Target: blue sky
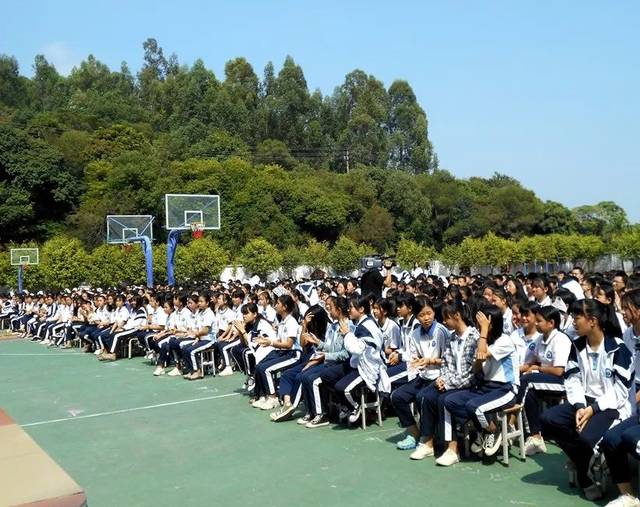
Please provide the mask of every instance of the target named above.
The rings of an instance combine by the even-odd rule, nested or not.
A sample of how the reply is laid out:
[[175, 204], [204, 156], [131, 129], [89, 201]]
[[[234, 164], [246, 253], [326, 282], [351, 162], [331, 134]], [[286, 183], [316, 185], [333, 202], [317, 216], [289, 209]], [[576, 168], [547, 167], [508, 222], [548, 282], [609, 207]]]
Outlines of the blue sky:
[[56, 0], [5, 3], [0, 24], [0, 52], [17, 56], [23, 74], [30, 75], [34, 56], [42, 52], [64, 74], [91, 53], [114, 69], [124, 60], [135, 72], [142, 63], [142, 41], [154, 36], [168, 55], [175, 51], [181, 63], [191, 63], [198, 57], [221, 78], [225, 61], [237, 56], [247, 57], [259, 75], [270, 59], [278, 69], [288, 53], [302, 66], [310, 88], [330, 93], [352, 69], [360, 68], [382, 80], [388, 87], [394, 79], [408, 79], [429, 118], [429, 132], [443, 167], [460, 177], [488, 176], [497, 171], [513, 176], [544, 199], [556, 200], [570, 207], [612, 199], [624, 207], [633, 223], [640, 221], [640, 93], [640, 1], [471, 2], [366, 1], [243, 1], [227, 2], [169, 1], [89, 2]]

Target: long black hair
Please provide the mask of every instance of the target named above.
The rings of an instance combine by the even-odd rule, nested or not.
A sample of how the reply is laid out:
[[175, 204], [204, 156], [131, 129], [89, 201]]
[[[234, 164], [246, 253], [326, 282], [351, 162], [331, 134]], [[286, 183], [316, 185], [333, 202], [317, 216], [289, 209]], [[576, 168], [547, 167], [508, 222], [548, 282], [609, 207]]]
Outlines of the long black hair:
[[596, 319], [605, 336], [615, 338], [621, 338], [622, 332], [613, 305], [606, 305], [594, 299], [577, 301], [571, 306], [571, 313], [574, 317], [579, 316], [583, 316]]

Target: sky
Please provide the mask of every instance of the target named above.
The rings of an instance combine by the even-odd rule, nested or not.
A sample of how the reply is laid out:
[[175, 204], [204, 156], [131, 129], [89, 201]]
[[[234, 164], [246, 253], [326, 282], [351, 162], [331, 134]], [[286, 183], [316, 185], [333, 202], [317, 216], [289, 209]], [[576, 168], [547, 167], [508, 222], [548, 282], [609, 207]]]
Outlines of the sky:
[[65, 75], [90, 54], [116, 70], [124, 60], [134, 72], [141, 68], [143, 53], [142, 42], [149, 37], [156, 38], [166, 54], [176, 53], [181, 64], [192, 64], [198, 57], [222, 79], [225, 61], [243, 55], [261, 77], [265, 63], [273, 61], [277, 71], [288, 54], [302, 67], [310, 89], [330, 94], [351, 70], [361, 69], [390, 85], [396, 79], [408, 80], [429, 119], [429, 133], [442, 167], [459, 177], [490, 176], [496, 171], [514, 177], [546, 200], [558, 201], [569, 207], [612, 200], [624, 207], [632, 223], [640, 221], [640, 2], [634, 1], [418, 1], [207, 1], [34, 1], [5, 3], [0, 21], [0, 52], [17, 57], [23, 75], [31, 76], [34, 56], [42, 53]]

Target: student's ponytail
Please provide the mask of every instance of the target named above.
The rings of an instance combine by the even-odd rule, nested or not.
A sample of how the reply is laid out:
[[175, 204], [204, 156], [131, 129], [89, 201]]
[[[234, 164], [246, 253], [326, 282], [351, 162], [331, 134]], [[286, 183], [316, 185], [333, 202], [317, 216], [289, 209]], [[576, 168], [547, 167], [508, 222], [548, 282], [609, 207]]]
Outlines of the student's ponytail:
[[457, 313], [459, 314], [464, 323], [468, 326], [473, 326], [474, 324], [473, 318], [472, 318], [469, 306], [465, 305], [461, 300], [455, 300], [450, 302], [446, 303], [442, 306], [442, 314], [443, 318], [453, 317]]

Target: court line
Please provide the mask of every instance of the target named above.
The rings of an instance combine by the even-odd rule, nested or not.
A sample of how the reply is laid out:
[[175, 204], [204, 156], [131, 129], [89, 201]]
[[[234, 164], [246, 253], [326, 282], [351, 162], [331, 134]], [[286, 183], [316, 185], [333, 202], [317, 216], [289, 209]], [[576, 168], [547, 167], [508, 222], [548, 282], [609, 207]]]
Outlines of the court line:
[[79, 416], [41, 421], [19, 425], [22, 427], [29, 427], [45, 425], [74, 420], [87, 419], [120, 414], [165, 407], [210, 400], [240, 395], [240, 393], [229, 393], [220, 395], [205, 397], [165, 403], [117, 410], [92, 414], [88, 414]]
[[82, 355], [86, 355], [86, 353], [70, 352], [68, 353], [0, 353], [0, 356], [63, 356]]

